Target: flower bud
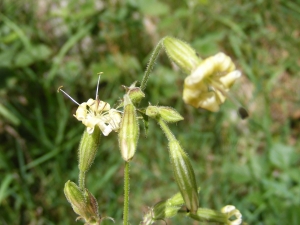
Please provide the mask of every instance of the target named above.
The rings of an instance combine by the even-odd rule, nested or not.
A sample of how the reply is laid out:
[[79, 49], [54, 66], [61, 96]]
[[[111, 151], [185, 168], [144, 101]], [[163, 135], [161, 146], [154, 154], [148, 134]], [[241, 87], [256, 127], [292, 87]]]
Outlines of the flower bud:
[[86, 206], [86, 211], [90, 213], [89, 214], [97, 218], [99, 218], [98, 205], [98, 204], [95, 197], [86, 189], [85, 190], [84, 194], [85, 196], [86, 202], [87, 208]]
[[199, 221], [212, 222], [217, 222], [227, 224], [227, 216], [221, 212], [215, 210], [203, 208], [198, 208], [197, 212], [193, 214], [191, 213], [188, 214], [188, 216], [189, 216], [195, 220]]
[[[167, 218], [170, 218], [177, 215], [184, 202], [183, 198], [180, 192], [170, 198], [164, 201], [161, 201], [156, 204], [151, 208], [150, 208], [149, 212], [144, 215], [142, 223], [144, 225], [150, 225], [154, 223], [155, 221], [159, 220], [163, 220]], [[198, 188], [198, 193], [200, 192], [200, 188]]]
[[149, 212], [144, 215], [142, 224], [145, 225], [150, 225], [154, 223], [155, 221], [159, 220], [163, 220], [167, 218], [170, 218], [178, 214], [178, 211], [184, 203], [183, 199], [180, 193], [178, 193], [171, 198], [167, 200], [163, 201], [161, 201], [156, 204], [151, 208], [150, 208]]
[[172, 123], [180, 121], [184, 119], [176, 110], [170, 107], [160, 106], [159, 109], [159, 114], [162, 119], [166, 122], [168, 123]]
[[90, 168], [93, 162], [100, 144], [100, 138], [101, 134], [100, 130], [98, 126], [95, 126], [93, 133], [89, 134], [86, 128], [81, 139], [79, 147], [79, 170], [84, 173], [88, 171]]
[[159, 115], [159, 107], [157, 106], [153, 106], [151, 105], [147, 107], [146, 110], [146, 115], [152, 118], [157, 118]]
[[162, 220], [168, 218], [170, 218], [176, 215], [177, 215], [178, 211], [181, 207], [182, 206], [176, 206], [170, 205], [169, 206], [168, 201], [161, 201], [154, 205], [154, 206], [152, 210], [153, 215], [153, 219], [156, 220]]
[[234, 206], [230, 205], [227, 205], [221, 209], [221, 212], [219, 211], [203, 208], [198, 208], [197, 212], [195, 214], [189, 213], [188, 216], [189, 216], [195, 220], [199, 221], [212, 222], [216, 222], [227, 225], [240, 225], [242, 222], [242, 215], [239, 210], [237, 210]]
[[124, 96], [124, 111], [120, 126], [119, 137], [119, 143], [121, 154], [124, 160], [126, 161], [130, 161], [133, 157], [135, 153], [137, 145], [137, 143], [139, 135], [139, 126], [136, 113], [136, 109], [132, 103], [127, 93]]
[[128, 94], [133, 104], [136, 104], [140, 102], [145, 96], [144, 92], [138, 87], [130, 87], [129, 90]]
[[152, 118], [154, 118], [158, 119], [159, 116], [162, 120], [163, 120], [168, 123], [172, 123], [177, 122], [184, 119], [176, 110], [170, 107], [162, 106], [148, 106], [146, 110], [146, 115]]
[[70, 181], [69, 181], [65, 183], [64, 192], [67, 199], [71, 205], [75, 213], [79, 215], [79, 219], [84, 219], [87, 223], [88, 224], [97, 224], [100, 219], [98, 212], [98, 206], [95, 198], [86, 188], [84, 192], [74, 183]]
[[171, 160], [172, 167], [174, 174], [175, 180], [178, 186], [185, 203], [188, 209], [193, 213], [197, 211], [199, 204], [196, 181], [194, 172], [188, 157], [182, 148], [177, 140], [170, 140], [169, 143], [170, 156]]
[[[126, 92], [129, 97], [131, 101], [134, 105], [137, 104], [139, 104], [143, 97], [144, 99], [145, 95], [144, 92], [139, 88], [141, 87], [136, 87], [136, 83], [138, 82], [136, 82], [132, 83], [129, 87], [123, 85], [123, 87], [126, 91]], [[124, 105], [124, 102], [123, 102], [119, 105], [122, 106]]]
[[163, 44], [165, 48], [167, 54], [171, 61], [172, 61], [182, 70], [186, 73], [188, 74], [192, 71], [200, 64], [201, 60], [197, 55], [194, 49], [192, 48], [186, 43], [176, 38], [166, 36], [163, 40]]

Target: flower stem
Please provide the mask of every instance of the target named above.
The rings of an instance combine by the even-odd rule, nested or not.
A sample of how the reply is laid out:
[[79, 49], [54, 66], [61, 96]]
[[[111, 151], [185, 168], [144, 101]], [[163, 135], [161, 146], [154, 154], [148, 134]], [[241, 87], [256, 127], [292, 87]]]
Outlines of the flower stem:
[[123, 225], [128, 225], [128, 221], [129, 205], [129, 199], [130, 185], [129, 176], [130, 170], [130, 166], [129, 162], [125, 161], [124, 176], [124, 202], [123, 219]]
[[79, 173], [79, 182], [78, 180], [79, 184], [79, 188], [82, 190], [86, 189], [85, 188], [85, 172], [81, 171]]
[[158, 123], [165, 134], [169, 142], [172, 141], [176, 140], [175, 136], [173, 135], [171, 131], [167, 125], [162, 119], [158, 119], [158, 121], [157, 119]]
[[149, 79], [150, 73], [152, 70], [154, 66], [156, 60], [163, 46], [162, 41], [163, 43], [163, 39], [162, 38], [156, 46], [152, 54], [143, 77], [140, 88], [143, 92], [145, 90], [148, 79]]

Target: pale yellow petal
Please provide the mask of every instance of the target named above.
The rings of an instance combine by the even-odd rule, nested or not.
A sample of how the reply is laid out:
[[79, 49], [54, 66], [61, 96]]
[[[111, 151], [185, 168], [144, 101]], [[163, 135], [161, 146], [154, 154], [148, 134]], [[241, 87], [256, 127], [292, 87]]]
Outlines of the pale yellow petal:
[[229, 73], [224, 76], [220, 77], [220, 81], [226, 88], [230, 88], [237, 79], [241, 76], [241, 72], [237, 70], [235, 70]]
[[110, 104], [106, 102], [102, 101], [99, 101], [98, 106], [97, 112], [107, 111], [110, 110]]
[[94, 127], [87, 127], [87, 130], [88, 134], [92, 134], [94, 130]]
[[94, 106], [95, 100], [90, 98], [89, 100], [88, 98], [87, 105], [91, 107], [93, 104]]
[[199, 100], [197, 109], [198, 108], [200, 107], [206, 109], [210, 111], [215, 112], [219, 111], [219, 104], [220, 104], [217, 99], [216, 96], [215, 92], [210, 92], [203, 94]]
[[214, 56], [213, 57], [213, 62], [215, 66], [215, 71], [224, 72], [230, 72], [234, 70], [235, 68], [235, 66], [232, 61], [230, 57], [221, 52], [222, 53], [219, 53]]
[[235, 70], [235, 66], [230, 57], [229, 57], [223, 53], [219, 53], [206, 59], [192, 72], [192, 74], [185, 79], [183, 95], [183, 98], [186, 103], [191, 105], [197, 108], [201, 107], [214, 112], [219, 110], [219, 105], [223, 103], [226, 99], [226, 92], [228, 92], [230, 87], [239, 76], [241, 75], [239, 71]]
[[76, 114], [74, 115], [77, 119], [77, 120], [81, 121], [85, 119], [87, 114], [87, 112], [86, 103], [81, 103], [83, 104], [80, 104], [76, 111]]
[[91, 109], [93, 111], [97, 113], [98, 113], [110, 110], [110, 104], [103, 101], [93, 100], [95, 99], [89, 99], [87, 102], [87, 104]]
[[[216, 89], [215, 94], [217, 99], [219, 103], [220, 104], [225, 102], [226, 98], [226, 95], [225, 97], [224, 93], [221, 92], [217, 90]], [[225, 90], [222, 92], [227, 92]]]
[[215, 66], [213, 62], [212, 57], [209, 57], [209, 58], [203, 61], [202, 62], [191, 75], [186, 78], [186, 82], [191, 85], [195, 83], [198, 83], [203, 82], [204, 79], [209, 76], [213, 75], [214, 70], [214, 66]]
[[113, 110], [113, 109], [109, 111], [110, 120], [109, 122], [113, 129], [115, 131], [119, 130], [120, 126], [121, 119], [121, 115], [117, 110]]
[[208, 110], [211, 111], [215, 112], [219, 110], [219, 106], [220, 102], [219, 102], [215, 92], [205, 92], [199, 93], [199, 92], [195, 94], [195, 93], [196, 92], [191, 89], [185, 88], [183, 92], [183, 99], [185, 103], [191, 105], [196, 108], [200, 108], [200, 107]]
[[111, 125], [107, 124], [106, 125], [103, 121], [99, 121], [97, 125], [98, 125], [104, 136], [108, 136], [111, 132], [113, 130]]

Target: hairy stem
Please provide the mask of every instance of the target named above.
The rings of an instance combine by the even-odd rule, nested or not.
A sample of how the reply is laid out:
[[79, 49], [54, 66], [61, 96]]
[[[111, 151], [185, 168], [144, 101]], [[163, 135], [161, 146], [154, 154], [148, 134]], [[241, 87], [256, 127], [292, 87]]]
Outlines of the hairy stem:
[[141, 85], [140, 87], [142, 91], [144, 91], [146, 87], [148, 79], [149, 79], [150, 73], [152, 70], [154, 66], [156, 60], [163, 46], [162, 41], [163, 43], [163, 39], [161, 39], [155, 48], [152, 54], [148, 64], [142, 80]]
[[175, 140], [176, 140], [175, 136], [173, 135], [171, 131], [167, 125], [162, 119], [158, 119], [158, 121], [157, 119], [158, 123], [165, 134], [169, 142]]
[[123, 225], [128, 225], [128, 221], [129, 205], [129, 201], [130, 183], [129, 176], [130, 170], [130, 166], [129, 162], [125, 161], [124, 176], [124, 202], [123, 219]]
[[79, 182], [78, 180], [79, 184], [79, 188], [82, 190], [86, 189], [85, 188], [85, 172], [80, 171], [79, 174]]

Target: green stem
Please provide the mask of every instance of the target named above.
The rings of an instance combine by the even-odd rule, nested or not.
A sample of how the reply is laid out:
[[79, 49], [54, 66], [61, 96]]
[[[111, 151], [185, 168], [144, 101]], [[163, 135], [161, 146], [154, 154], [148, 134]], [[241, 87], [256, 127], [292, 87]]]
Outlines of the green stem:
[[130, 170], [130, 166], [129, 162], [125, 161], [124, 176], [124, 204], [123, 221], [123, 225], [128, 225], [128, 221], [129, 205], [129, 199], [130, 185], [129, 176]]
[[85, 188], [85, 172], [80, 171], [79, 174], [79, 188], [82, 190], [86, 189]]
[[154, 66], [156, 60], [159, 54], [161, 49], [162, 49], [163, 45], [162, 43], [164, 39], [161, 39], [155, 48], [152, 54], [148, 64], [142, 80], [141, 85], [140, 87], [142, 91], [144, 91], [146, 87], [146, 85], [150, 75], [150, 73], [152, 70]]
[[158, 119], [158, 121], [157, 119], [158, 123], [165, 134], [169, 142], [172, 141], [176, 140], [175, 136], [173, 135], [171, 131], [167, 125], [162, 119]]

